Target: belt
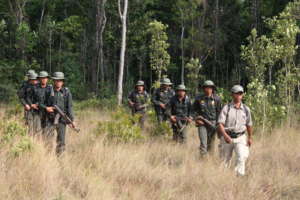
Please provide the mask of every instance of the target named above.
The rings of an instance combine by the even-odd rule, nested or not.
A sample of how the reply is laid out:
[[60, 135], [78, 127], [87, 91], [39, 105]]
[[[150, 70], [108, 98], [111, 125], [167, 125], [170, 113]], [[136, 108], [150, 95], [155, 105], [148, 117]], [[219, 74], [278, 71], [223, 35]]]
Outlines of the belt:
[[239, 137], [245, 134], [245, 130], [244, 132], [227, 132], [230, 137], [234, 139]]

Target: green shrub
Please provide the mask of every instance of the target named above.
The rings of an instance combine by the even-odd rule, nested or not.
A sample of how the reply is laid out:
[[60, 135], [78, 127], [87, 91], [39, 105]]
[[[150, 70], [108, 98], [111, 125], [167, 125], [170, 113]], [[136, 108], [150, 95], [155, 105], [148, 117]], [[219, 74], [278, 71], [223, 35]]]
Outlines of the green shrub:
[[25, 136], [27, 131], [25, 127], [14, 121], [7, 121], [9, 122], [4, 122], [2, 123], [3, 129], [3, 134], [1, 138], [1, 143], [6, 143], [10, 142], [17, 136]]
[[21, 155], [22, 153], [29, 152], [33, 149], [33, 144], [31, 140], [29, 139], [31, 138], [26, 137], [22, 137], [19, 142], [15, 144], [11, 147], [10, 151], [14, 157], [17, 157]]
[[149, 132], [151, 136], [165, 136], [167, 137], [172, 135], [172, 130], [170, 125], [169, 122], [158, 123], [155, 111], [152, 109], [150, 109], [147, 113], [148, 120], [150, 125], [150, 129]]
[[117, 106], [117, 102], [115, 97], [114, 96], [110, 98], [105, 98], [101, 99], [94, 97], [83, 101], [77, 102], [74, 105], [75, 110], [82, 110], [90, 108], [95, 108], [105, 110], [111, 111], [109, 110], [115, 110]]
[[97, 131], [96, 134], [99, 135], [105, 135], [105, 139], [112, 140], [118, 142], [136, 142], [141, 140], [145, 137], [142, 136], [142, 131], [138, 124], [139, 119], [140, 115], [131, 116], [127, 110], [120, 108], [116, 111], [112, 113], [112, 119], [109, 121], [103, 121], [98, 123]]

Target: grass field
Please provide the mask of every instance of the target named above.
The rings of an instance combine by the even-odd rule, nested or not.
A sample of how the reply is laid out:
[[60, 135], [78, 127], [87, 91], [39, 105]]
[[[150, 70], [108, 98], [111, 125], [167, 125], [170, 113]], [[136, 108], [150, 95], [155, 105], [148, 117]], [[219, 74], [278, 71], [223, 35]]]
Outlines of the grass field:
[[[57, 158], [53, 151], [48, 151], [40, 141], [33, 140], [33, 148], [29, 151], [18, 155], [12, 154], [11, 149], [18, 140], [18, 135], [14, 138], [10, 145], [1, 145], [0, 158], [0, 200], [71, 200], [75, 199], [102, 200], [118, 199], [122, 200], [137, 199], [167, 199], [235, 200], [286, 199], [300, 199], [300, 155], [299, 151], [300, 141], [300, 133], [292, 128], [283, 128], [263, 137], [256, 136], [247, 165], [247, 177], [236, 177], [232, 169], [226, 169], [219, 163], [216, 140], [215, 153], [206, 159], [199, 159], [198, 140], [196, 129], [191, 127], [189, 132], [187, 144], [183, 145], [174, 144], [171, 140], [158, 138], [135, 144], [105, 143], [103, 137], [95, 137], [94, 132], [98, 121], [108, 119], [109, 113], [93, 110], [78, 114], [78, 124], [82, 130], [80, 134], [68, 131], [67, 140], [67, 151], [62, 157]], [[4, 138], [4, 125], [12, 122], [21, 124], [20, 116], [6, 119], [3, 114], [5, 110], [2, 106], [0, 114], [2, 125], [0, 136]]]

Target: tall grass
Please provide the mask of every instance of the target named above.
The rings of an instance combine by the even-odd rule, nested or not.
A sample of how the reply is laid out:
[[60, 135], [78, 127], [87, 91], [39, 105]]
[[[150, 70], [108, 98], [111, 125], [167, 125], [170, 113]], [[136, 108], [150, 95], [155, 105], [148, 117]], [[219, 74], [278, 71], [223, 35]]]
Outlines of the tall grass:
[[[109, 112], [90, 110], [84, 113], [78, 113], [78, 123], [82, 131], [79, 135], [68, 130], [67, 139], [67, 152], [57, 159], [54, 152], [45, 148], [41, 141], [32, 139], [33, 148], [18, 155], [11, 154], [12, 145], [2, 145], [0, 153], [0, 199], [29, 200], [68, 200], [85, 199], [89, 200], [116, 199], [128, 200], [133, 199], [201, 199], [214, 200], [223, 199], [227, 200], [278, 199], [300, 199], [300, 156], [299, 152], [300, 140], [299, 130], [291, 129], [284, 129], [278, 130], [269, 135], [264, 135], [264, 138], [255, 137], [247, 167], [247, 177], [236, 177], [232, 169], [225, 169], [218, 158], [217, 147], [217, 140], [214, 154], [205, 159], [200, 159], [198, 148], [198, 139], [195, 128], [191, 127], [189, 132], [187, 144], [183, 145], [175, 144], [171, 140], [157, 138], [133, 144], [127, 143], [109, 143], [101, 136], [95, 134], [95, 129], [100, 120], [109, 120]], [[2, 106], [0, 114], [1, 120], [4, 118]], [[1, 129], [0, 137], [3, 138], [3, 129]], [[19, 117], [14, 120], [18, 123]], [[20, 140], [17, 136], [14, 140]]]

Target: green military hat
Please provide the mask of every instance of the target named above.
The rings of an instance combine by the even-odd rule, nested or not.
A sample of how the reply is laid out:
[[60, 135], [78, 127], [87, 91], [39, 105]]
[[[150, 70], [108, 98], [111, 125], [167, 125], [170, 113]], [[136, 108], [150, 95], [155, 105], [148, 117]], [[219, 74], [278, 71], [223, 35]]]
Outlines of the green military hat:
[[34, 70], [31, 69], [27, 71], [26, 76], [29, 76], [31, 74], [35, 74], [35, 70]]
[[169, 78], [164, 78], [162, 79], [160, 84], [163, 85], [172, 85], [172, 84]]
[[138, 81], [137, 82], [135, 86], [144, 86], [144, 84], [145, 86], [144, 81], [140, 80]]
[[36, 73], [32, 73], [28, 75], [28, 79], [31, 80], [36, 80], [37, 78], [37, 74]]
[[55, 80], [64, 80], [65, 79], [64, 74], [63, 72], [54, 72], [53, 75], [52, 79]]
[[[216, 87], [213, 81], [209, 80], [207, 80], [202, 84], [202, 88], [209, 87], [216, 89]], [[201, 85], [200, 83], [199, 85]]]
[[185, 85], [181, 84], [176, 87], [176, 91], [183, 90], [183, 91], [187, 91], [187, 87], [186, 89]]
[[40, 71], [42, 72], [39, 72], [38, 78], [45, 78], [49, 77], [48, 72], [44, 71]]
[[231, 92], [236, 94], [237, 93], [244, 93], [244, 90], [242, 86], [240, 85], [234, 85], [231, 90]]

